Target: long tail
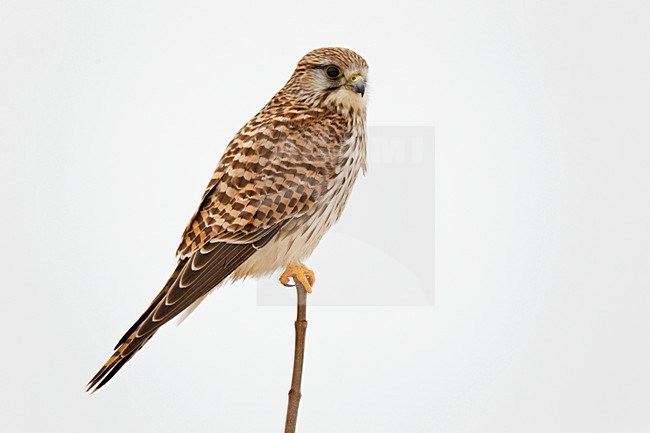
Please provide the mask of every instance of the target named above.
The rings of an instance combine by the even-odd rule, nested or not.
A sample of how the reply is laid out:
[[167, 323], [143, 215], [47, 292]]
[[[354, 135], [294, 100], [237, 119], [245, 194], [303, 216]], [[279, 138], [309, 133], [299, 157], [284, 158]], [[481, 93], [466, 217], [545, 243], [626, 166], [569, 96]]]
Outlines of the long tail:
[[126, 341], [118, 345], [114, 353], [92, 379], [88, 383], [85, 390], [92, 393], [98, 390], [106, 384], [150, 339], [153, 334], [143, 338], [136, 338], [136, 332], [133, 332]]
[[139, 318], [126, 332], [118, 342], [114, 348], [114, 353], [89, 382], [84, 391], [93, 393], [101, 388], [146, 344], [156, 331], [157, 327], [142, 335], [138, 336], [138, 330], [142, 324], [148, 321], [153, 311], [164, 298], [170, 288], [178, 278], [187, 260], [179, 262], [179, 263], [163, 288]]
[[250, 243], [233, 243], [217, 242], [206, 245], [180, 261], [166, 284], [147, 309], [117, 343], [114, 353], [87, 385], [86, 390], [94, 392], [104, 385], [143, 347], [160, 327], [187, 309], [190, 309], [214, 288], [220, 284], [244, 262], [263, 246], [276, 234], [281, 224], [266, 229], [264, 236]]

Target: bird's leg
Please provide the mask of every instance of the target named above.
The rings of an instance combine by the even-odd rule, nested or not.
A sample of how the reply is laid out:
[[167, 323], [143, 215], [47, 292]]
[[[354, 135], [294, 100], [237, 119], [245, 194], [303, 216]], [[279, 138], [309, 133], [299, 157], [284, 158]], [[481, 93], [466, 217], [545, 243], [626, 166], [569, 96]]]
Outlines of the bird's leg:
[[289, 283], [291, 278], [293, 278], [301, 283], [307, 292], [310, 293], [312, 292], [312, 288], [315, 282], [315, 276], [314, 272], [302, 264], [292, 264], [287, 267], [283, 273], [279, 278], [279, 280], [284, 286], [291, 287], [295, 285]]

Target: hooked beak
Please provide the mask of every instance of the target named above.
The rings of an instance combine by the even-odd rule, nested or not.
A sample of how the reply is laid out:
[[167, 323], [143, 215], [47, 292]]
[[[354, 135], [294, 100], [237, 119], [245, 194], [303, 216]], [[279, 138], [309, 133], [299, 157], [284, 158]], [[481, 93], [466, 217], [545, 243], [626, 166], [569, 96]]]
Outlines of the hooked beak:
[[355, 74], [348, 78], [346, 86], [356, 93], [360, 94], [362, 98], [365, 93], [365, 81], [361, 74]]

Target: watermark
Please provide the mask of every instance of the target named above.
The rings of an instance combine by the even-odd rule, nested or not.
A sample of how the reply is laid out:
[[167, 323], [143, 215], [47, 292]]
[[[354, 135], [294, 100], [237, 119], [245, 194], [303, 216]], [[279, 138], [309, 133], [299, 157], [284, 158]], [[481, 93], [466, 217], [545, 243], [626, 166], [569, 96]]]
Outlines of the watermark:
[[[325, 236], [313, 254], [304, 263], [316, 273], [314, 292], [309, 298], [310, 305], [335, 306], [421, 306], [434, 304], [434, 253], [435, 131], [433, 126], [377, 126], [368, 128], [368, 170], [366, 176], [359, 176], [341, 219]], [[277, 279], [279, 273], [270, 278], [259, 279], [257, 283], [257, 302], [259, 306], [295, 305], [295, 289], [282, 287]]]

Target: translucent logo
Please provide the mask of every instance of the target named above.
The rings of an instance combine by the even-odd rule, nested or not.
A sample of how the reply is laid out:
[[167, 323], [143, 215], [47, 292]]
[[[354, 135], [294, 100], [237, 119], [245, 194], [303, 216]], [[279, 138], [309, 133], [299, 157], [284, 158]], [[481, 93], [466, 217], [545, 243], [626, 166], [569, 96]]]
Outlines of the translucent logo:
[[[317, 274], [313, 294], [309, 295], [309, 304], [314, 305], [349, 306], [387, 306], [432, 305], [434, 301], [434, 193], [435, 185], [434, 167], [435, 129], [430, 126], [406, 127], [377, 126], [368, 128], [368, 173], [359, 177], [341, 219], [325, 236], [313, 254], [304, 263]], [[277, 280], [279, 273], [269, 278], [259, 279], [257, 283], [257, 305], [295, 305], [295, 290], [283, 287]]]

